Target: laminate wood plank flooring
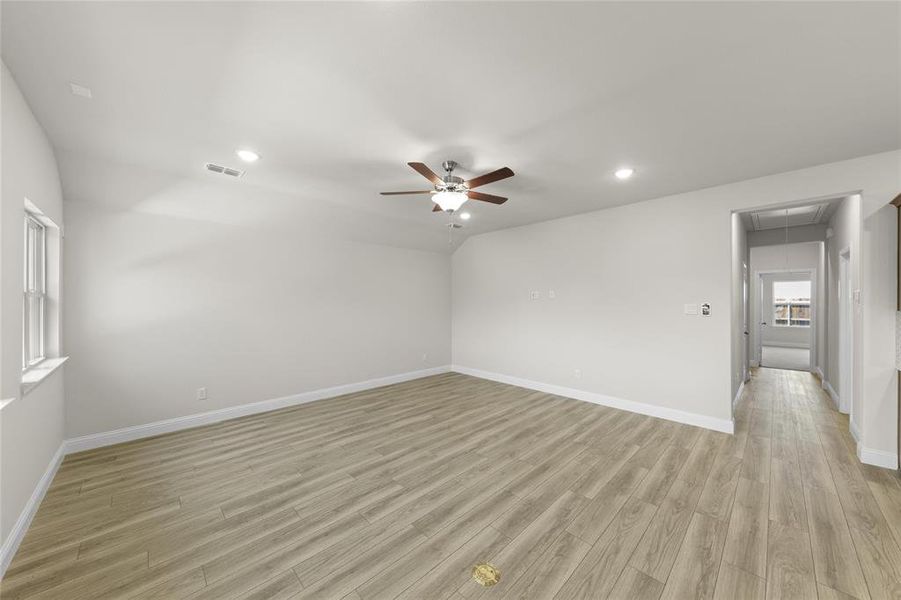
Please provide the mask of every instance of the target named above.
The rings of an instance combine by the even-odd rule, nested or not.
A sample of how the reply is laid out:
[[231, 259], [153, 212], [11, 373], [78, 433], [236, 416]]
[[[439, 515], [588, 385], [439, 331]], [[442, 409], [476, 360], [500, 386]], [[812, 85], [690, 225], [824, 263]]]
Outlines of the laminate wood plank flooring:
[[[897, 473], [859, 464], [846, 417], [836, 412], [814, 375], [797, 371], [755, 369], [736, 408], [734, 436], [451, 373], [73, 455], [65, 458], [0, 586], [2, 599], [168, 599], [465, 600], [501, 598], [564, 600], [713, 598], [717, 600], [901, 598], [901, 481]], [[501, 570], [500, 583], [485, 589], [471, 579], [471, 569], [484, 561]]]

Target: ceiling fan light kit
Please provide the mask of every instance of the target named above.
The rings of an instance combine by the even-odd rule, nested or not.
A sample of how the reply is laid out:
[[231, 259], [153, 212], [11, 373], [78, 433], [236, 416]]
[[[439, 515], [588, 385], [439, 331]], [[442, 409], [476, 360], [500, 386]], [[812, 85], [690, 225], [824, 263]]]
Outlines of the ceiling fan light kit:
[[443, 191], [435, 194], [431, 199], [444, 211], [457, 211], [468, 199], [466, 192], [447, 191]]
[[433, 212], [442, 211], [452, 213], [456, 211], [469, 200], [477, 200], [497, 204], [503, 204], [508, 198], [472, 191], [476, 187], [511, 177], [515, 174], [507, 166], [487, 174], [466, 181], [452, 173], [457, 166], [457, 162], [448, 160], [441, 164], [446, 174], [441, 178], [423, 163], [411, 162], [407, 164], [435, 185], [433, 190], [394, 192], [382, 192], [382, 195], [432, 194], [431, 200], [434, 204]]

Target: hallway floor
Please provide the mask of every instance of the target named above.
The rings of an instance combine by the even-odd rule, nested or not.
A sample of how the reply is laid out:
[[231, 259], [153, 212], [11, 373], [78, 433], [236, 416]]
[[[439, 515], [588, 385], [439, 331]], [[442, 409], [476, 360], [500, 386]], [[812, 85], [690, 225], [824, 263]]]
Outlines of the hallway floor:
[[770, 346], [761, 346], [761, 365], [767, 368], [786, 369], [804, 371], [810, 371], [810, 350], [805, 348], [794, 348]]

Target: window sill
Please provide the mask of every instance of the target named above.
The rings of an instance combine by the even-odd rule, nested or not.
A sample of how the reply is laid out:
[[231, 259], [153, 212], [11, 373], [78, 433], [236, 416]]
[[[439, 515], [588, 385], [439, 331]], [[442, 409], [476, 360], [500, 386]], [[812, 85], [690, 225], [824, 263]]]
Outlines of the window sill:
[[21, 395], [25, 396], [34, 389], [67, 361], [68, 357], [61, 357], [46, 359], [30, 368], [22, 373]]

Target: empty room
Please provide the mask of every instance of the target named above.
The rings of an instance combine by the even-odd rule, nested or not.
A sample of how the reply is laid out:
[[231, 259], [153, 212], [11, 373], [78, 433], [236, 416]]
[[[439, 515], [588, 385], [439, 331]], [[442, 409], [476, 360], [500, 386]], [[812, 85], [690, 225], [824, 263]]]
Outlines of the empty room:
[[901, 2], [211, 1], [0, 0], [0, 595], [1, 599], [624, 600], [901, 599], [901, 473], [899, 469], [901, 149]]

